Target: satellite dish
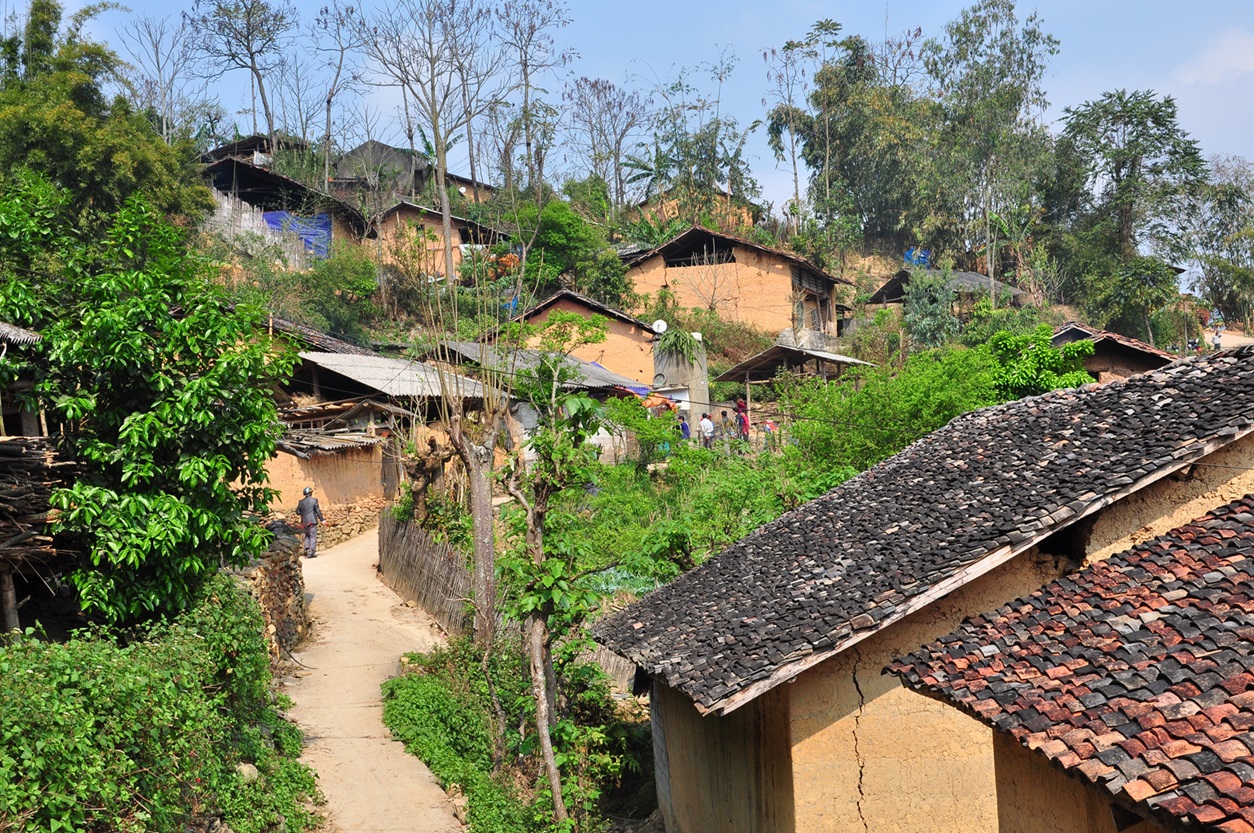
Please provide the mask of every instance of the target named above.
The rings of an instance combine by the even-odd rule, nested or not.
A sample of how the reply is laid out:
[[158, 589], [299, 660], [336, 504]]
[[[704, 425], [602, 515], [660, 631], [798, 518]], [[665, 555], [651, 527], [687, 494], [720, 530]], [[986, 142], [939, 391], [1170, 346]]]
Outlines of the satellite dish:
[[652, 327], [656, 334], [660, 335], [666, 332], [668, 325], [664, 320], [659, 319], [654, 322], [653, 323]]

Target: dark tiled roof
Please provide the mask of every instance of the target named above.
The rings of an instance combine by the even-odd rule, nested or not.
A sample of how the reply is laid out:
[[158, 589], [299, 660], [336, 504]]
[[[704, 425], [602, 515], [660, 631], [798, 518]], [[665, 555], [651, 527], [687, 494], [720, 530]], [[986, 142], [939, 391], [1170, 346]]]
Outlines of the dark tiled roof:
[[834, 284], [853, 285], [850, 280], [829, 274], [795, 253], [767, 246], [729, 233], [711, 230], [701, 226], [695, 225], [665, 243], [648, 250], [634, 250], [624, 249], [619, 251], [620, 258], [630, 268], [638, 265], [658, 254], [664, 254], [673, 248], [685, 245], [695, 238], [712, 237], [759, 252], [771, 254], [787, 261], [810, 273]]
[[1247, 496], [1165, 535], [1056, 582], [994, 614], [971, 619], [956, 632], [889, 666], [910, 686], [940, 695], [1119, 801], [1191, 830], [1254, 831], [1254, 807], [1254, 496]]
[[1099, 330], [1076, 322], [1068, 322], [1054, 331], [1052, 342], [1055, 347], [1078, 340], [1090, 340], [1097, 344], [1108, 342], [1161, 359], [1163, 364], [1173, 361], [1178, 357], [1166, 351], [1159, 349], [1137, 339], [1110, 331]]
[[604, 644], [685, 693], [704, 711], [727, 712], [1025, 550], [1043, 538], [1254, 429], [1254, 349], [1238, 349], [1176, 364], [1106, 386], [1059, 391], [966, 414], [844, 485], [762, 527], [701, 566], [598, 624], [595, 635]]
[[572, 290], [564, 288], [551, 295], [517, 316], [512, 321], [524, 321], [563, 300], [569, 300], [582, 305], [604, 316], [617, 319], [635, 326], [650, 334], [654, 333], [652, 325], [595, 299]]
[[295, 339], [319, 352], [343, 354], [348, 355], [377, 356], [380, 355], [372, 350], [334, 337], [311, 327], [270, 314], [266, 319], [267, 325], [277, 331]]
[[35, 332], [2, 322], [0, 322], [0, 342], [16, 345], [28, 345], [38, 343], [42, 339], [41, 335]]

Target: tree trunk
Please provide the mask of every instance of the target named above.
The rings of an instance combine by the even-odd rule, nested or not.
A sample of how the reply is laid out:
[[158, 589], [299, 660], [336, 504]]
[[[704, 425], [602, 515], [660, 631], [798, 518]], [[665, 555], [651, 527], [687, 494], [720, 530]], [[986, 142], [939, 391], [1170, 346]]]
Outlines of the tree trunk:
[[447, 191], [446, 177], [447, 169], [447, 155], [442, 136], [433, 126], [433, 140], [435, 144], [436, 166], [436, 182], [442, 225], [443, 244], [447, 285], [453, 286], [457, 277], [453, 254], [451, 214], [451, 207]]
[[556, 763], [551, 734], [551, 726], [555, 719], [550, 708], [549, 676], [551, 663], [546, 662], [547, 627], [542, 617], [532, 613], [527, 620], [528, 649], [534, 701], [536, 705], [536, 726], [546, 773], [553, 798], [554, 820], [560, 824], [569, 819], [562, 791], [560, 771]]
[[330, 168], [331, 146], [332, 112], [333, 92], [329, 92], [326, 99], [326, 118], [324, 138], [324, 188], [329, 194], [330, 190]]
[[260, 97], [268, 131], [271, 159], [271, 166], [278, 149], [277, 136], [273, 116], [260, 71], [254, 64], [253, 71], [255, 76], [258, 96]]
[[469, 499], [472, 523], [474, 606], [474, 637], [477, 645], [486, 650], [494, 638], [495, 614], [495, 535], [490, 483], [491, 457], [496, 438], [496, 429], [490, 429], [487, 439], [487, 460], [481, 459], [478, 449], [464, 433], [461, 414], [454, 414], [450, 421], [450, 441], [466, 468], [469, 487]]
[[15, 588], [12, 572], [9, 568], [0, 570], [0, 610], [3, 614], [2, 633], [11, 633], [20, 631], [20, 625]]
[[463, 104], [465, 110], [466, 126], [465, 124], [469, 173], [471, 181], [471, 191], [473, 198], [473, 202], [478, 203], [479, 199], [479, 192], [475, 159], [472, 110], [467, 82], [463, 76], [462, 84]]

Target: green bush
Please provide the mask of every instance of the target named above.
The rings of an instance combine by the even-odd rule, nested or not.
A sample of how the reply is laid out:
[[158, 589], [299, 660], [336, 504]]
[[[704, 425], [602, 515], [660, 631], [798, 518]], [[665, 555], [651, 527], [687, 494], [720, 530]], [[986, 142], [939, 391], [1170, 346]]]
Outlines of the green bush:
[[[475, 650], [469, 641], [459, 641], [451, 647], [425, 655], [410, 655], [417, 673], [400, 676], [383, 683], [384, 722], [410, 753], [423, 760], [445, 789], [457, 784], [467, 798], [468, 822], [472, 831], [522, 833], [533, 829], [528, 806], [504, 778], [493, 774], [493, 737], [489, 722], [493, 709]], [[510, 705], [525, 701], [527, 692], [522, 669], [508, 658], [498, 656], [492, 666], [494, 684], [502, 688], [499, 696]]]
[[[294, 761], [300, 750], [300, 732], [276, 713], [269, 687], [270, 674], [261, 616], [255, 602], [229, 578], [220, 576], [210, 581], [204, 599], [183, 617], [127, 641], [108, 631], [83, 633], [62, 644], [40, 642], [29, 635], [0, 650], [0, 675], [5, 680], [4, 718], [0, 725], [0, 827], [17, 831], [179, 831], [191, 815], [219, 811], [238, 833], [261, 833], [283, 820], [288, 831], [303, 830], [316, 822], [305, 801], [317, 795], [313, 772]], [[254, 782], [244, 782], [235, 769], [240, 762], [254, 763], [261, 776]]]

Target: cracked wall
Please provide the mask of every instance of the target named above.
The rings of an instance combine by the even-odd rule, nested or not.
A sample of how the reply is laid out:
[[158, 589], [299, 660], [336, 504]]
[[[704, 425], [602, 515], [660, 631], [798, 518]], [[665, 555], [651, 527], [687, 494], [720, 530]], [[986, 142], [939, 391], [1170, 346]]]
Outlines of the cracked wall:
[[883, 832], [953, 831], [957, 833], [997, 833], [998, 817], [991, 729], [954, 708], [901, 687], [896, 678], [879, 673], [890, 660], [954, 629], [965, 616], [993, 609], [1044, 584], [1059, 574], [1058, 560], [1032, 551], [1009, 562], [938, 602], [871, 637], [780, 688], [789, 694], [796, 831]]

